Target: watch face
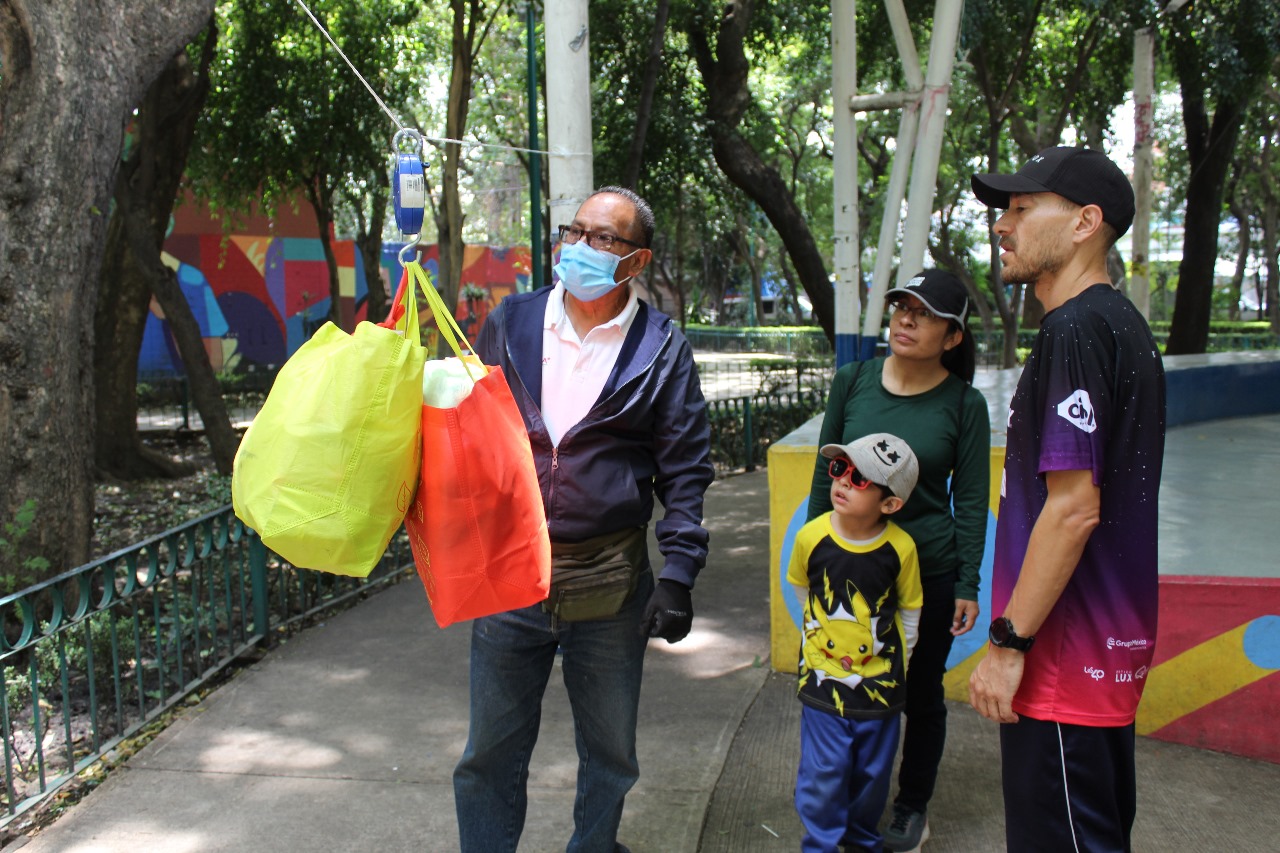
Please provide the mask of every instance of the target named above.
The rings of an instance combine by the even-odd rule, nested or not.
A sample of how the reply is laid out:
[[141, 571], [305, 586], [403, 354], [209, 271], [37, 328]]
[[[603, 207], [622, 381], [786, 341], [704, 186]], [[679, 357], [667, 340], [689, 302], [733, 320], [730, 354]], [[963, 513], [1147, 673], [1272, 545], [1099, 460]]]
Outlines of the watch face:
[[1023, 638], [1017, 636], [1009, 619], [1005, 617], [1000, 617], [992, 621], [989, 630], [989, 638], [992, 644], [998, 647], [1011, 648], [1025, 651], [1030, 645], [1030, 638]]

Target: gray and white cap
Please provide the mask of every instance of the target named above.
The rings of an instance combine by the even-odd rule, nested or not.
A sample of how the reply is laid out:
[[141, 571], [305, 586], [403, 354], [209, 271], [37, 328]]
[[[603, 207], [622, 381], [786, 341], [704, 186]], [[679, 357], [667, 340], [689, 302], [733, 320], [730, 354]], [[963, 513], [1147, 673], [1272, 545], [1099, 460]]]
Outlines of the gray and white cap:
[[918, 479], [918, 461], [914, 453], [905, 441], [889, 433], [874, 433], [860, 438], [846, 445], [829, 444], [822, 446], [820, 453], [827, 458], [848, 457], [860, 473], [872, 482], [886, 486], [892, 494], [906, 501], [913, 491]]

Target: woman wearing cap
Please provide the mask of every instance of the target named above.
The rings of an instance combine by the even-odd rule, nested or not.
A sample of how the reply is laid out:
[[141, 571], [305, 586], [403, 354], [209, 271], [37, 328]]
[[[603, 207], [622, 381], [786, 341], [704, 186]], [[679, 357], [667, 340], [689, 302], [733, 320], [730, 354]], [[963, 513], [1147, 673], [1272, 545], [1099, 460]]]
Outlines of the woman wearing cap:
[[[928, 837], [927, 806], [933, 792], [946, 734], [946, 711], [942, 681], [953, 638], [971, 630], [979, 616], [978, 587], [988, 516], [990, 436], [988, 410], [982, 394], [971, 385], [975, 366], [973, 337], [965, 325], [969, 304], [964, 284], [943, 270], [926, 270], [885, 295], [889, 312], [889, 355], [885, 358], [847, 364], [835, 374], [818, 444], [846, 444], [873, 432], [890, 432], [903, 438], [917, 455], [920, 470], [916, 490], [894, 518], [916, 541], [925, 596], [918, 637], [907, 680], [906, 727], [893, 820], [884, 835], [886, 850], [912, 850]], [[807, 516], [810, 520], [831, 509], [826, 459], [817, 458]]]

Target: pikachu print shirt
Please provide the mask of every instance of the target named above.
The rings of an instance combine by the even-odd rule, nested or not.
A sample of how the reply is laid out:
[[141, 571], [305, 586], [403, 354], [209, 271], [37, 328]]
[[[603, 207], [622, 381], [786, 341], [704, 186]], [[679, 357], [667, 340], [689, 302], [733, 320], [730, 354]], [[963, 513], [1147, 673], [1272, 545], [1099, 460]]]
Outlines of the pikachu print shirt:
[[852, 543], [835, 534], [828, 512], [805, 525], [797, 535], [788, 572], [788, 582], [807, 589], [799, 665], [799, 699], [807, 705], [847, 718], [868, 719], [887, 717], [900, 712], [904, 704], [906, 659], [900, 611], [918, 609], [924, 604], [915, 545], [910, 536], [890, 520], [879, 537], [868, 542]]

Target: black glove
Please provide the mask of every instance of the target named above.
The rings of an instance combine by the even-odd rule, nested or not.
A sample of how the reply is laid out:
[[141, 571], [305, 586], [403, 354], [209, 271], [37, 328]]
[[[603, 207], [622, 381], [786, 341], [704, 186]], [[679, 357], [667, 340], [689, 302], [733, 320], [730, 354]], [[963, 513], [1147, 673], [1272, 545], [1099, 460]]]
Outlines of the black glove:
[[687, 636], [691, 629], [693, 614], [690, 588], [679, 582], [667, 579], [658, 582], [644, 610], [640, 627], [641, 633], [651, 637], [661, 637], [669, 643], [675, 643]]

